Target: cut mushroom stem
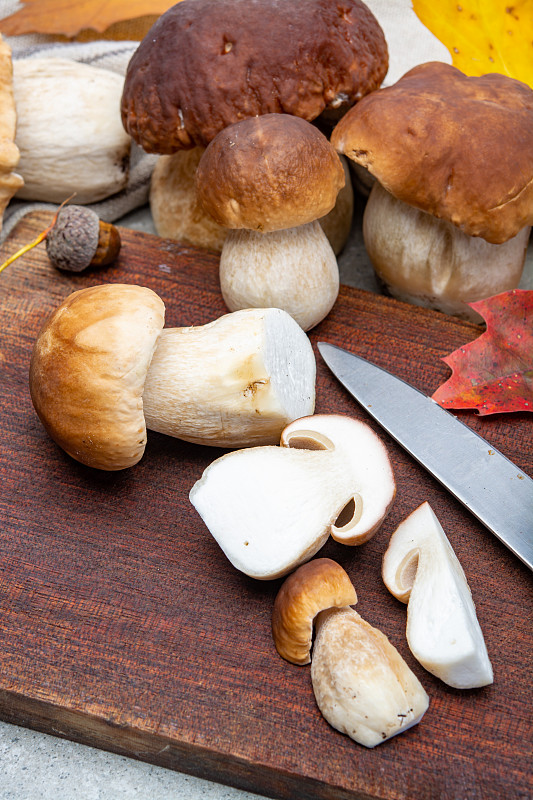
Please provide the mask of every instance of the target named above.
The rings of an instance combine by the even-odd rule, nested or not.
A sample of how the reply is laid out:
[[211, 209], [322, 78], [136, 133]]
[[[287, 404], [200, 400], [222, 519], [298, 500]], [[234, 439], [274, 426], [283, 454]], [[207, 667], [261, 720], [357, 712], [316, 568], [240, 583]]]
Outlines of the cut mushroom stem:
[[320, 611], [333, 607], [341, 607], [355, 604], [357, 600], [356, 591], [346, 571], [336, 562], [328, 558], [317, 558], [301, 566], [284, 581], [275, 599], [272, 617], [272, 634], [277, 651], [283, 658], [292, 663], [302, 665], [310, 663], [314, 619]]
[[299, 417], [304, 408], [314, 409], [315, 360], [308, 339], [286, 312], [276, 308], [264, 309], [248, 309], [225, 315], [203, 326], [167, 329], [162, 331], [147, 374], [143, 394], [144, 415], [149, 429], [193, 442], [223, 447], [240, 447], [278, 443], [282, 428], [290, 421]]
[[369, 624], [351, 607], [322, 610], [316, 619], [316, 631], [311, 668], [312, 685], [318, 707], [330, 725], [365, 746], [371, 748], [400, 733], [404, 732], [419, 722], [429, 706], [429, 699], [422, 685], [396, 649], [383, 633]]
[[442, 527], [429, 504], [425, 502], [409, 515], [392, 534], [383, 561], [382, 573], [384, 582], [391, 593], [401, 601], [408, 604], [406, 636], [411, 651], [424, 668], [454, 688], [467, 689], [484, 686], [493, 682], [493, 672], [469, 587], [463, 570]]
[[286, 427], [281, 437], [282, 447], [261, 447], [234, 451], [214, 461], [190, 490], [190, 499], [211, 533], [232, 564], [250, 577], [264, 580], [281, 577], [316, 554], [330, 535], [347, 544], [361, 544], [373, 535], [385, 517], [394, 496], [395, 485], [389, 460], [380, 439], [363, 422], [338, 415], [318, 415], [306, 417]]
[[277, 442], [286, 423], [314, 409], [316, 363], [309, 339], [289, 314], [279, 309], [251, 309], [229, 314], [203, 326], [163, 330], [165, 309], [162, 301], [152, 290], [134, 285], [106, 284], [78, 291], [69, 296], [45, 323], [34, 345], [30, 368], [30, 390], [34, 406], [49, 435], [72, 457], [89, 466], [107, 470], [123, 469], [137, 463], [144, 453], [147, 427], [182, 439], [220, 447], [246, 446]]

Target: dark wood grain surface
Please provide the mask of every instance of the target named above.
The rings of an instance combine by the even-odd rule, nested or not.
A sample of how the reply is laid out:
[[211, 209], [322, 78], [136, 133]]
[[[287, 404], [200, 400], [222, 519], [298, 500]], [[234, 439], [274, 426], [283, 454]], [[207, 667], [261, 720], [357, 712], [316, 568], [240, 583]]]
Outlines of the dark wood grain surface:
[[[339, 412], [368, 420], [388, 445], [399, 486], [396, 501], [382, 529], [365, 545], [352, 549], [330, 541], [321, 552], [345, 566], [358, 592], [358, 613], [387, 634], [419, 677], [430, 695], [430, 708], [418, 726], [370, 751], [330, 728], [315, 706], [308, 667], [291, 666], [277, 656], [270, 634], [271, 607], [281, 581], [256, 582], [233, 570], [188, 501], [188, 492], [205, 467], [222, 452], [151, 434], [142, 462], [121, 473], [102, 473], [86, 468], [66, 456], [45, 434], [31, 405], [27, 384], [29, 359], [35, 335], [49, 312], [74, 289], [103, 282], [133, 282], [155, 289], [167, 305], [167, 326], [203, 324], [226, 312], [218, 290], [217, 257], [145, 234], [122, 230], [122, 252], [115, 266], [73, 277], [50, 267], [43, 244], [15, 262], [0, 277], [1, 328], [0, 509], [0, 715], [2, 719], [274, 797], [405, 800], [532, 797], [532, 573], [358, 409], [317, 357], [317, 412]], [[380, 562], [391, 531], [411, 510], [427, 499], [435, 510], [467, 574], [495, 673], [493, 686], [464, 692], [446, 687], [415, 663], [405, 643], [405, 607], [388, 594], [380, 578]], [[310, 336], [313, 344], [322, 339], [344, 346], [393, 371], [430, 394], [449, 374], [440, 358], [480, 333], [476, 326], [344, 286], [333, 312]], [[460, 417], [531, 475], [533, 471], [531, 416], [524, 413], [482, 419], [466, 412]], [[38, 212], [22, 220], [2, 249], [2, 260], [44, 228], [51, 216]]]

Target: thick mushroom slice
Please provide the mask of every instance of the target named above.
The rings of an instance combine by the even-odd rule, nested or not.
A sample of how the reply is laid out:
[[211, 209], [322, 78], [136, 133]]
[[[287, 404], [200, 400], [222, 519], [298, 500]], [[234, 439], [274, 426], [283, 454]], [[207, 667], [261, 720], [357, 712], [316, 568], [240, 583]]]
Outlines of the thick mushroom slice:
[[353, 493], [353, 485], [348, 465], [342, 455], [331, 449], [315, 450], [291, 449], [277, 446], [267, 446], [233, 451], [212, 462], [191, 489], [190, 499], [209, 530], [233, 566], [253, 578], [264, 580], [280, 578], [310, 558], [324, 545], [339, 514]]
[[282, 446], [294, 448], [331, 447], [344, 458], [353, 482], [353, 495], [331, 528], [331, 535], [336, 541], [348, 545], [359, 545], [371, 538], [378, 530], [386, 516], [395, 498], [396, 486], [392, 466], [385, 446], [382, 441], [366, 423], [341, 415], [322, 415], [318, 414], [291, 422], [283, 431], [281, 439]]
[[[394, 497], [394, 480], [386, 452], [380, 441], [365, 423], [335, 415], [318, 415], [304, 418], [286, 427], [281, 436], [282, 447], [261, 447], [234, 451], [212, 462], [191, 489], [190, 499], [211, 533], [232, 564], [247, 575], [259, 579], [279, 578], [313, 557], [331, 535], [346, 544], [359, 544], [365, 541], [378, 529]], [[366, 460], [371, 462], [367, 469], [363, 464]], [[381, 484], [374, 488], [373, 480]]]
[[408, 604], [406, 635], [409, 646], [416, 659], [430, 672], [452, 687], [466, 689], [484, 686], [493, 682], [493, 672], [469, 587], [463, 570], [438, 520], [429, 504], [425, 502], [411, 513], [393, 533], [383, 559], [382, 574], [385, 585], [396, 598]]
[[302, 665], [310, 663], [314, 619], [320, 611], [333, 607], [341, 607], [355, 604], [357, 600], [356, 591], [346, 571], [336, 562], [328, 558], [317, 558], [301, 566], [285, 579], [275, 599], [272, 617], [272, 634], [277, 651], [283, 658], [292, 663]]
[[316, 701], [321, 712], [330, 725], [365, 746], [371, 748], [408, 729], [419, 722], [429, 706], [429, 699], [422, 685], [395, 648], [383, 633], [369, 624], [351, 607], [321, 611], [316, 620], [316, 632], [311, 668], [311, 678]]

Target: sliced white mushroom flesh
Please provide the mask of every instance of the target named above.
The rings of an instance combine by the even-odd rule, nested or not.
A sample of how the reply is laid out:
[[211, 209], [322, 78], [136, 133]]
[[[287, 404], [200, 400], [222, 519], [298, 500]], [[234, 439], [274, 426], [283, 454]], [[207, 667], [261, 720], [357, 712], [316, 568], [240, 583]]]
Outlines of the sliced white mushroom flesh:
[[383, 633], [369, 624], [351, 607], [321, 611], [316, 620], [316, 635], [312, 653], [311, 675], [314, 694], [319, 710], [331, 726], [365, 746], [371, 748], [419, 723], [429, 705], [428, 696], [421, 684], [399, 653]]
[[352, 479], [345, 459], [332, 449], [308, 450], [265, 446], [233, 451], [212, 462], [191, 489], [190, 499], [211, 533], [233, 566], [253, 578], [265, 580], [281, 577], [312, 557], [326, 542], [333, 524], [352, 493]]
[[351, 496], [332, 526], [330, 535], [338, 542], [349, 545], [359, 545], [371, 538], [378, 530], [386, 516], [395, 498], [396, 486], [392, 466], [385, 446], [382, 441], [367, 424], [356, 419], [340, 415], [317, 415], [291, 422], [284, 430], [281, 439], [282, 446], [311, 448], [329, 446], [344, 458], [353, 481]]
[[[190, 499], [214, 537], [233, 565], [248, 575], [260, 579], [273, 579], [283, 576], [315, 555], [330, 535], [347, 544], [361, 544], [376, 531], [387, 513], [394, 496], [395, 486], [389, 461], [382, 443], [365, 423], [338, 415], [308, 416], [285, 428], [281, 437], [282, 447], [260, 447], [232, 452], [213, 462], [190, 491]], [[372, 484], [373, 480], [382, 482], [376, 489]], [[373, 463], [365, 469], [365, 460]]]
[[309, 339], [289, 314], [277, 308], [264, 309], [248, 309], [225, 315], [203, 326], [163, 329], [147, 374], [143, 394], [144, 415], [149, 429], [192, 442], [224, 447], [242, 447], [260, 444], [277, 444], [284, 426], [290, 421], [314, 410], [316, 363]]
[[482, 687], [493, 682], [493, 672], [469, 586], [463, 570], [441, 525], [429, 504], [425, 502], [411, 513], [392, 534], [383, 561], [382, 572], [384, 583], [393, 595], [408, 605], [406, 633], [408, 644], [415, 658], [430, 672], [452, 687], [462, 689]]

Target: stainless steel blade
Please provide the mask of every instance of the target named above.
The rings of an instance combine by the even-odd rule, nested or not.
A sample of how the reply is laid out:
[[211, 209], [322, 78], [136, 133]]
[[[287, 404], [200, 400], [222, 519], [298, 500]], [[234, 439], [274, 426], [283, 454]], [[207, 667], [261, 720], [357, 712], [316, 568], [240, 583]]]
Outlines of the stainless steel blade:
[[429, 397], [393, 374], [342, 348], [320, 341], [317, 347], [326, 364], [341, 383], [378, 423], [506, 546], [533, 571], [533, 480], [522, 471], [493, 446]]

